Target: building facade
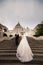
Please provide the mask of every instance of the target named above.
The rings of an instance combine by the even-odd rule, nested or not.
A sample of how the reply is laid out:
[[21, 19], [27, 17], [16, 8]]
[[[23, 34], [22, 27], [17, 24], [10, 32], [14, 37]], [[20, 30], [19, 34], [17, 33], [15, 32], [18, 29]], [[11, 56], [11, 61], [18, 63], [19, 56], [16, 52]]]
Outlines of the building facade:
[[14, 28], [13, 31], [15, 34], [23, 35], [26, 31], [30, 30], [28, 28], [26, 29], [21, 26], [19, 22], [18, 23]]
[[3, 37], [4, 33], [7, 32], [8, 28], [5, 26], [1, 24], [0, 25], [0, 38]]

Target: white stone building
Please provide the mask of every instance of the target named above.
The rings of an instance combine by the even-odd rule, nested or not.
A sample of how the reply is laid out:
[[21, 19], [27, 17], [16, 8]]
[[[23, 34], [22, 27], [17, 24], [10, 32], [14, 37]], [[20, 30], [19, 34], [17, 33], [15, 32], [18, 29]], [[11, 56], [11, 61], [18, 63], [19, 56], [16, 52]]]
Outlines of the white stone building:
[[13, 33], [17, 34], [22, 35], [25, 33], [26, 29], [21, 26], [19, 22], [18, 23], [15, 27], [14, 26]]
[[4, 36], [3, 35], [6, 31], [7, 33], [8, 28], [5, 26], [1, 24], [0, 25], [0, 38]]

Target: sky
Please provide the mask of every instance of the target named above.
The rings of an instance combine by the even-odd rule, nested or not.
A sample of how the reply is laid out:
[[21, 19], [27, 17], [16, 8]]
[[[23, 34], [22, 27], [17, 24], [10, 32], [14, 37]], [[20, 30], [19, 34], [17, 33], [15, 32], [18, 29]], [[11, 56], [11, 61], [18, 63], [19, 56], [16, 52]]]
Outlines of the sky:
[[41, 23], [42, 20], [43, 22], [43, 0], [0, 0], [0, 23], [8, 27], [10, 30], [13, 29], [18, 22], [24, 27], [30, 27], [28, 28], [33, 29], [37, 24]]

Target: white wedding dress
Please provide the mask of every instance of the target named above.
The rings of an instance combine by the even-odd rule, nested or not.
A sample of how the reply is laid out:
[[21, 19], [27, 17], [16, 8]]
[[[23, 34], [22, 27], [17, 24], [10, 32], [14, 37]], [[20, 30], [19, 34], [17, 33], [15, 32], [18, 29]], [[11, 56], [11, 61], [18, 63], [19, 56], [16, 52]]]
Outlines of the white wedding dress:
[[23, 36], [23, 37], [19, 45], [18, 46], [16, 55], [18, 59], [22, 62], [28, 62], [32, 60], [33, 60], [33, 54], [29, 45], [27, 40], [26, 36]]

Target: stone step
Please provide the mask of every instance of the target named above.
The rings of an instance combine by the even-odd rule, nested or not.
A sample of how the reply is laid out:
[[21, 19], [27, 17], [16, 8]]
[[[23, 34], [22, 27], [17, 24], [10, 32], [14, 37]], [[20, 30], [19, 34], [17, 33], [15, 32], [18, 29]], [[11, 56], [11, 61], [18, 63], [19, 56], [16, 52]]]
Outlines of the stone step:
[[33, 50], [43, 50], [43, 48], [30, 48]]
[[[9, 54], [16, 53], [16, 50], [0, 50], [0, 55], [3, 54], [1, 55], [5, 54]], [[34, 53], [38, 53], [43, 54], [43, 50], [36, 49], [32, 49], [33, 54]]]
[[42, 61], [38, 61], [32, 60], [33, 61], [23, 63], [18, 60], [17, 62], [17, 60], [13, 61], [12, 60], [10, 61], [5, 60], [7, 61], [3, 61], [3, 63], [0, 62], [0, 65], [43, 65], [43, 62]]
[[43, 47], [32, 47], [32, 49], [43, 49]]
[[[31, 49], [43, 49], [43, 47], [31, 47]], [[18, 48], [14, 49], [0, 49], [1, 50], [16, 50]]]
[[[0, 56], [0, 64], [4, 65], [8, 64], [7, 65], [11, 64], [9, 65], [13, 65], [14, 63], [14, 65], [19, 64], [20, 65], [21, 64], [22, 65], [22, 63], [17, 59], [16, 54], [17, 53], [14, 53], [16, 50], [0, 50], [3, 51], [7, 51], [7, 53], [1, 53]], [[23, 65], [26, 64], [27, 65], [42, 65], [43, 63], [43, 54], [35, 53], [32, 61], [27, 63], [23, 63]], [[13, 53], [10, 53], [8, 51], [12, 52], [13, 51]]]
[[[22, 63], [16, 58], [18, 57], [4, 57], [0, 58], [0, 63]], [[41, 56], [34, 56], [33, 60], [30, 62], [26, 63], [26, 65], [29, 64], [39, 64], [43, 63], [43, 57]]]
[[2, 65], [41, 65], [43, 63], [41, 62], [42, 63], [38, 62], [40, 63], [35, 64], [37, 63], [0, 63]]
[[[12, 55], [16, 53], [18, 51], [14, 50], [0, 50], [0, 55]], [[43, 54], [43, 50], [33, 50], [35, 49], [32, 50], [33, 54], [39, 53], [37, 54]]]
[[[14, 50], [0, 50], [0, 54], [5, 53], [5, 54], [8, 53], [16, 53], [18, 51]], [[35, 53], [43, 53], [43, 50], [35, 49], [33, 49], [32, 52]]]
[[32, 49], [33, 52], [43, 52], [43, 49]]
[[38, 45], [34, 46], [29, 46], [32, 48], [43, 48], [43, 44], [42, 46], [36, 46]]
[[[7, 58], [12, 57], [16, 57], [16, 53], [0, 53], [0, 59], [4, 57], [4, 59]], [[43, 57], [43, 54], [35, 53], [34, 52], [34, 57]]]
[[43, 53], [43, 50], [32, 50], [33, 53]]
[[[16, 53], [1, 53], [0, 55], [0, 59], [2, 57], [15, 57], [16, 55]], [[41, 54], [37, 53], [32, 53], [35, 55], [33, 56], [43, 57], [43, 54], [39, 53]]]
[[[12, 56], [5, 55], [4, 56], [0, 56], [0, 60], [18, 60], [16, 56], [17, 55], [10, 55]], [[43, 61], [43, 54], [39, 55], [41, 54], [34, 54], [34, 59], [32, 60], [40, 60]], [[40, 58], [41, 59], [39, 59], [39, 58]]]
[[[43, 44], [42, 46], [38, 47], [40, 46], [30, 46], [32, 50], [33, 49], [43, 49], [43, 46], [42, 48]], [[15, 48], [10, 48], [12, 49], [7, 48], [9, 49], [0, 48], [0, 50], [16, 50], [17, 48], [16, 46]]]
[[16, 53], [16, 50], [0, 50], [0, 53]]

